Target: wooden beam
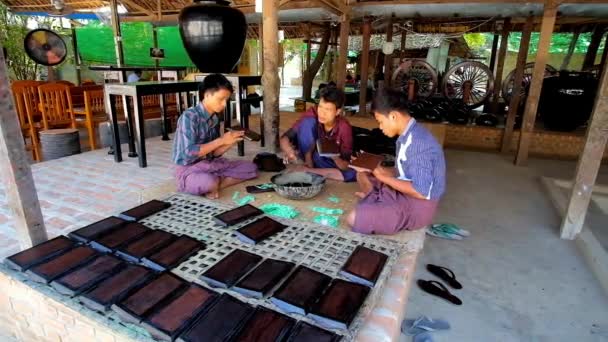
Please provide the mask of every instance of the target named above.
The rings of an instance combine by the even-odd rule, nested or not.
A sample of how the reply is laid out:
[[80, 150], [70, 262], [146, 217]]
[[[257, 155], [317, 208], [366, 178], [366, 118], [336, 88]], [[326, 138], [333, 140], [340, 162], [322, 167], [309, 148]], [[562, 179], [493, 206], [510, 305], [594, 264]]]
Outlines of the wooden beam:
[[348, 15], [342, 15], [340, 25], [340, 34], [339, 51], [337, 67], [337, 87], [340, 89], [344, 89], [346, 78], [346, 71], [348, 51], [348, 45], [350, 29], [350, 19]]
[[[471, 4], [522, 4], [522, 0], [469, 0], [465, 1], [461, 0], [388, 0], [384, 1], [364, 1], [355, 3], [350, 5], [352, 7], [379, 6], [412, 5], [416, 5], [435, 4], [439, 5], [444, 4], [458, 3], [460, 4], [464, 3]], [[564, 3], [586, 3], [605, 4], [607, 0], [561, 0], [555, 3], [557, 4]], [[525, 3], [544, 3], [544, 0], [526, 0]]]
[[509, 153], [512, 139], [515, 121], [519, 107], [521, 99], [520, 97], [525, 66], [528, 54], [532, 30], [533, 28], [533, 17], [530, 16], [525, 24], [521, 39], [516, 65], [517, 65], [514, 77], [514, 85], [509, 106], [502, 142], [501, 151], [503, 153]]
[[585, 142], [581, 156], [579, 158], [574, 182], [571, 193], [567, 211], [562, 223], [560, 233], [562, 239], [567, 239], [571, 240], [575, 239], [582, 229], [600, 165], [602, 160], [608, 139], [608, 100], [608, 78], [606, 74], [606, 68], [604, 67], [594, 105], [592, 116], [587, 130]]
[[590, 43], [587, 50], [583, 64], [583, 69], [589, 68], [595, 65], [595, 61], [597, 54], [603, 35], [605, 31], [605, 27], [602, 25], [596, 25], [593, 32]]
[[371, 32], [371, 23], [369, 20], [365, 20], [363, 25], [362, 40], [362, 49], [360, 62], [361, 64], [361, 82], [360, 89], [359, 110], [359, 114], [367, 114], [366, 110], [367, 98], [367, 87], [369, 75], [369, 55]]
[[332, 0], [314, 0], [313, 2], [319, 3], [322, 6], [327, 9], [331, 12], [337, 15], [341, 15], [350, 13], [349, 12], [349, 7], [348, 7], [339, 1], [341, 0], [336, 1]]
[[580, 33], [580, 29], [579, 31], [575, 32], [570, 43], [567, 53], [564, 59], [560, 68], [560, 70], [567, 70], [568, 67], [572, 56], [574, 52]]
[[498, 111], [500, 96], [500, 91], [502, 82], [502, 78], [508, 45], [508, 39], [510, 31], [510, 18], [506, 18], [503, 24], [503, 28], [501, 33], [501, 37], [500, 48], [498, 53], [497, 62], [494, 85], [495, 90], [493, 94], [490, 112], [493, 113], [497, 113]]
[[519, 166], [527, 164], [528, 154], [531, 139], [535, 123], [545, 70], [548, 58], [549, 47], [557, 13], [558, 5], [551, 0], [547, 0], [544, 6], [544, 11], [539, 41], [528, 97], [526, 103], [516, 159], [515, 164]]
[[9, 209], [13, 215], [13, 221], [21, 249], [25, 249], [43, 242], [48, 239], [34, 181], [29, 163], [17, 114], [15, 110], [9, 86], [8, 72], [2, 49], [0, 49], [0, 155], [3, 161], [0, 165], [0, 176], [4, 185]]
[[401, 38], [400, 55], [400, 59], [401, 59], [405, 58], [406, 42], [407, 36], [407, 31], [403, 30], [401, 33]]
[[[324, 42], [320, 41], [304, 39], [304, 43], [308, 43], [318, 45], [322, 45], [323, 43]], [[328, 45], [333, 46], [338, 46], [338, 44], [333, 42], [328, 42]]]
[[291, 0], [280, 0], [279, 4], [279, 8], [284, 6]]
[[120, 2], [124, 5], [134, 8], [152, 17], [157, 17], [157, 20], [160, 19], [157, 15], [154, 10], [149, 9], [140, 5], [136, 2], [131, 0], [121, 0]]
[[[384, 56], [384, 86], [390, 87], [391, 79], [391, 69], [392, 53]], [[386, 37], [386, 42], [392, 42], [393, 30], [393, 20], [394, 14], [391, 14], [388, 20], [387, 26]]]
[[119, 16], [117, 10], [117, 4], [118, 6], [117, 0], [110, 0], [111, 14], [111, 24], [113, 29], [116, 55], [117, 65], [118, 67], [122, 67], [124, 63], [124, 58], [122, 44], [122, 40]]
[[263, 37], [264, 67], [262, 77], [262, 84], [264, 91], [264, 111], [263, 115], [264, 125], [264, 133], [266, 148], [271, 152], [276, 152], [279, 140], [279, 100], [280, 82], [278, 74], [278, 68], [279, 64], [277, 51], [279, 50], [278, 41], [278, 0], [264, 0], [262, 17], [263, 19]]

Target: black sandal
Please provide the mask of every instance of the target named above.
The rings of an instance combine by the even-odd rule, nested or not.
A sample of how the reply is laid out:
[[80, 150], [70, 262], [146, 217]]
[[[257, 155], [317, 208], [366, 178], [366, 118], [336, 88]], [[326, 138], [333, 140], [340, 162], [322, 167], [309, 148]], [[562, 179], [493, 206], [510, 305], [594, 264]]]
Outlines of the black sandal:
[[448, 268], [431, 264], [427, 264], [427, 270], [431, 273], [447, 283], [454, 289], [462, 289], [462, 285], [457, 281], [454, 273]]
[[435, 281], [430, 281], [419, 279], [417, 283], [421, 290], [428, 293], [442, 298], [456, 305], [462, 305], [462, 301], [457, 297], [451, 294], [444, 285], [439, 282]]

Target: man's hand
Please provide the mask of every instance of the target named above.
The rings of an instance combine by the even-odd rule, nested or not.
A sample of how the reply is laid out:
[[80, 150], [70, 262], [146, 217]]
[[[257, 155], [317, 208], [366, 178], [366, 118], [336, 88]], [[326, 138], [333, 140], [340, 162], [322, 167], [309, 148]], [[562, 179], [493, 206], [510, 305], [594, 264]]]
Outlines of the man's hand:
[[284, 156], [283, 159], [285, 164], [297, 161], [297, 156], [295, 150], [291, 144], [288, 140], [289, 139], [282, 139], [284, 138], [280, 139], [280, 146]]
[[233, 145], [238, 142], [242, 141], [245, 133], [244, 131], [238, 131], [234, 130], [236, 131], [229, 131], [225, 133], [222, 137], [223, 144], [229, 146]]

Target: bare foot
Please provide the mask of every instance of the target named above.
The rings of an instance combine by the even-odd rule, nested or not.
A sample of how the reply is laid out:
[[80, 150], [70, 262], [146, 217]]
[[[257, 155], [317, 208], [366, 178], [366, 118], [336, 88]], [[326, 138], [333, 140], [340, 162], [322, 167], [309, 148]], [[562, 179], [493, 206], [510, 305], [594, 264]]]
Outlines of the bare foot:
[[356, 192], [355, 195], [356, 196], [361, 199], [365, 198], [366, 196], [367, 195], [363, 192]]
[[212, 191], [214, 192], [210, 192], [204, 195], [208, 198], [209, 199], [210, 199], [214, 200], [219, 198], [219, 192], [217, 191]]

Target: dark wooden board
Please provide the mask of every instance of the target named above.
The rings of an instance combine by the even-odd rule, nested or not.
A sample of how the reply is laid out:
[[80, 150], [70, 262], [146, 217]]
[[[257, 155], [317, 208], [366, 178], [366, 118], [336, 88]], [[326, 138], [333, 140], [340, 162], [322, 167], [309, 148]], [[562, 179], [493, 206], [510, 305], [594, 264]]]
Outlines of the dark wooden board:
[[340, 279], [334, 279], [328, 288], [312, 309], [309, 315], [315, 320], [323, 326], [330, 329], [336, 328], [341, 329], [346, 329], [352, 322], [370, 292], [370, 288], [364, 285], [350, 282]]
[[352, 161], [350, 165], [365, 170], [372, 171], [379, 166], [382, 161], [384, 160], [384, 156], [364, 152], [359, 155]]
[[361, 246], [357, 246], [342, 268], [340, 274], [350, 279], [350, 280], [370, 286], [374, 286], [386, 263], [388, 258], [388, 256], [380, 252]]
[[252, 244], [256, 244], [284, 230], [286, 226], [268, 217], [263, 217], [253, 222], [252, 222], [237, 230], [235, 233], [239, 239], [243, 242]]
[[160, 271], [169, 270], [177, 266], [200, 250], [205, 248], [205, 244], [202, 242], [188, 236], [182, 235], [163, 248], [151, 255], [142, 259], [143, 264], [156, 270]]
[[122, 245], [125, 245], [139, 238], [143, 234], [152, 230], [139, 223], [128, 223], [99, 238], [91, 242], [91, 247], [103, 252], [113, 252]]
[[157, 200], [152, 200], [150, 201], [121, 213], [119, 217], [129, 221], [138, 221], [144, 218], [152, 215], [170, 207], [171, 205], [170, 203]]
[[97, 251], [87, 246], [78, 246], [62, 254], [29, 269], [26, 273], [33, 281], [44, 283], [48, 283], [61, 276], [86, 263], [93, 258], [98, 255]]
[[234, 290], [245, 295], [251, 296], [255, 298], [261, 298], [270, 292], [270, 290], [284, 279], [295, 266], [293, 263], [289, 262], [271, 259], [266, 259], [251, 272], [235, 285]]
[[114, 229], [119, 227], [129, 222], [117, 217], [112, 216], [99, 221], [92, 224], [79, 229], [68, 234], [69, 237], [75, 240], [80, 242], [87, 243], [93, 240], [98, 238]]
[[242, 326], [254, 311], [254, 308], [248, 304], [241, 302], [227, 294], [223, 294], [208, 311], [199, 318], [187, 331], [180, 335], [178, 341], [183, 342], [206, 342], [227, 341], [237, 334]]
[[118, 313], [121, 318], [127, 322], [132, 323], [140, 323], [156, 307], [171, 296], [176, 295], [186, 288], [187, 282], [169, 272], [159, 274], [160, 275], [125, 298], [112, 306], [113, 310]]
[[152, 254], [172, 242], [177, 236], [168, 232], [160, 230], [152, 230], [143, 234], [133, 241], [116, 249], [116, 254], [128, 261], [135, 263], [140, 262], [142, 258]]
[[319, 155], [325, 157], [335, 157], [340, 156], [340, 147], [335, 141], [330, 139], [322, 138], [323, 139], [318, 139], [316, 144]]
[[271, 301], [287, 312], [293, 312], [301, 314], [308, 312], [312, 306], [321, 295], [332, 279], [328, 276], [322, 273], [313, 270], [304, 266], [298, 266], [296, 269], [273, 295]]
[[212, 286], [217, 287], [229, 288], [233, 285], [242, 277], [255, 267], [262, 259], [260, 256], [237, 249], [232, 252], [202, 274], [201, 279], [203, 280]]
[[307, 323], [302, 321], [300, 321], [293, 330], [285, 342], [336, 342], [340, 340], [340, 336]]
[[215, 222], [223, 226], [230, 226], [244, 221], [250, 218], [264, 214], [263, 211], [251, 205], [247, 204], [242, 206], [241, 206], [214, 216]]
[[74, 247], [75, 243], [64, 236], [59, 236], [57, 237], [15, 254], [5, 259], [5, 263], [12, 268], [22, 272], [36, 265], [46, 261]]
[[263, 307], [258, 307], [250, 318], [242, 328], [238, 335], [233, 341], [238, 342], [264, 342], [283, 341], [289, 334], [292, 328], [295, 326], [296, 322], [294, 319]]
[[219, 295], [215, 292], [207, 289], [195, 284], [191, 284], [186, 290], [161, 309], [149, 316], [144, 322], [144, 326], [152, 335], [158, 339], [169, 341], [174, 339], [192, 323], [200, 313], [205, 312], [212, 305]]
[[130, 264], [117, 273], [99, 283], [92, 289], [83, 295], [79, 297], [80, 301], [88, 307], [94, 310], [103, 311], [109, 309], [111, 305], [122, 299], [133, 290], [140, 287], [152, 278], [156, 274], [152, 270], [139, 266]]
[[126, 265], [122, 260], [110, 255], [102, 255], [97, 257], [88, 263], [53, 281], [51, 284], [57, 291], [63, 294], [72, 296], [77, 295], [90, 288], [99, 282], [115, 273]]

